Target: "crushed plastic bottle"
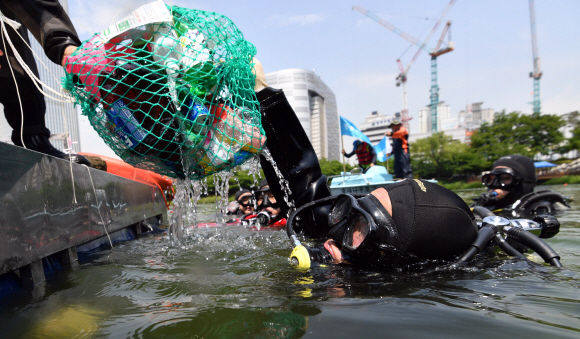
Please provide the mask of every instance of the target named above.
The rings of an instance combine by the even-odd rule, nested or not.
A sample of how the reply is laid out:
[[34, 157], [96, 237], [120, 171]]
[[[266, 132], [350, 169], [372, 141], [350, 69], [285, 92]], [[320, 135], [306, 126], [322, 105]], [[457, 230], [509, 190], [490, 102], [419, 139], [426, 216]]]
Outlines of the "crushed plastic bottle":
[[174, 78], [179, 76], [181, 68], [180, 60], [182, 56], [179, 52], [177, 46], [179, 46], [177, 34], [171, 27], [170, 23], [164, 23], [149, 25], [149, 29], [153, 32], [153, 41], [148, 46], [154, 60], [158, 66], [164, 68], [168, 76]]

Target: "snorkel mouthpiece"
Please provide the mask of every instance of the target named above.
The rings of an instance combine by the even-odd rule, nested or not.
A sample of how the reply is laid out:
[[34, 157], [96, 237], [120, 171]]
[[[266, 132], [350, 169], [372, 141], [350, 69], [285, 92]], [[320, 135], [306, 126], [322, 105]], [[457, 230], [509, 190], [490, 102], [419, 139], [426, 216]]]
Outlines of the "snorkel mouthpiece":
[[299, 245], [295, 247], [290, 255], [290, 260], [292, 265], [300, 269], [307, 269], [313, 266], [323, 266], [332, 263], [333, 259], [329, 252], [322, 246], [308, 248], [302, 245]]

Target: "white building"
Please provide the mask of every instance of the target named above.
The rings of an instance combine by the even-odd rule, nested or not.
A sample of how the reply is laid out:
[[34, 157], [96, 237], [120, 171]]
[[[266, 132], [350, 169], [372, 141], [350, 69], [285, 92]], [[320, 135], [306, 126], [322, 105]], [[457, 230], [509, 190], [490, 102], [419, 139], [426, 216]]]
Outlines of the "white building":
[[[52, 135], [67, 134], [71, 137], [73, 144], [73, 151], [78, 154], [81, 150], [79, 131], [79, 125], [77, 112], [72, 103], [62, 103], [45, 97], [46, 107], [46, 113], [45, 117], [46, 127], [50, 130]], [[62, 66], [55, 64], [47, 58], [42, 47], [35, 39], [33, 35], [29, 33], [29, 39], [34, 53], [39, 57], [40, 61], [35, 57], [41, 81], [47, 86], [58, 91], [61, 88], [60, 81], [65, 74]], [[0, 105], [0, 141], [11, 143], [11, 133], [12, 131], [4, 117], [4, 109]], [[50, 140], [54, 147], [63, 151], [63, 139]], [[62, 6], [68, 13], [68, 0], [60, 0]]]
[[318, 157], [330, 160], [339, 160], [341, 152], [340, 143], [340, 127], [335, 96], [328, 86], [312, 71], [294, 68], [277, 71], [266, 74], [266, 81], [269, 86], [283, 90], [291, 106], [295, 112], [311, 142]]
[[474, 130], [479, 128], [484, 122], [493, 123], [494, 118], [495, 114], [495, 110], [490, 108], [482, 109], [483, 102], [477, 102], [479, 103], [468, 104], [465, 110], [460, 111], [458, 117], [460, 126], [467, 128], [469, 130]]
[[[437, 108], [437, 131], [439, 131], [457, 128], [457, 119], [451, 118], [450, 113], [450, 106], [444, 103], [445, 102], [440, 102]], [[432, 129], [432, 122], [430, 108], [426, 107], [419, 110], [419, 133], [422, 134], [426, 133], [430, 133]]]
[[396, 113], [394, 117], [383, 115], [374, 110], [371, 114], [365, 117], [365, 122], [360, 125], [360, 129], [362, 133], [369, 137], [372, 145], [375, 145], [383, 139], [385, 132], [390, 131], [389, 126], [392, 120], [396, 118], [400, 120], [400, 113]]

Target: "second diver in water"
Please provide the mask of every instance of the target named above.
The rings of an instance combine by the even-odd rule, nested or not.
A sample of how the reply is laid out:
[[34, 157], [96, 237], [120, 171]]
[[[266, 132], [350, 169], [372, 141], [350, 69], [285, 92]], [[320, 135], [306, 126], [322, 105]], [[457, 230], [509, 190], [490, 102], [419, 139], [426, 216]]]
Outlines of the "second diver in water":
[[569, 208], [566, 197], [559, 193], [549, 190], [533, 191], [537, 181], [533, 159], [519, 155], [508, 155], [501, 158], [494, 162], [492, 171], [482, 176], [482, 184], [487, 187], [488, 191], [475, 198], [470, 207], [481, 206], [500, 214], [512, 217], [529, 217], [540, 214], [552, 214], [558, 211], [564, 210]]

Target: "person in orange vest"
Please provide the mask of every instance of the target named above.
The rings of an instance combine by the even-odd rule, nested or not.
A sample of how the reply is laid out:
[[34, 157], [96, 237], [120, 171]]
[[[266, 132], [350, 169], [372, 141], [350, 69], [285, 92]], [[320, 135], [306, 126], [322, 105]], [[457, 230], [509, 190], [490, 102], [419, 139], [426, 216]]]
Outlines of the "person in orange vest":
[[385, 133], [385, 135], [393, 139], [392, 148], [392, 153], [388, 153], [387, 157], [394, 153], [395, 158], [394, 163], [394, 170], [395, 178], [406, 179], [404, 178], [413, 179], [413, 175], [410, 162], [410, 156], [408, 142], [409, 133], [405, 127], [403, 127], [400, 121], [395, 119], [389, 126], [393, 130]]
[[364, 174], [368, 169], [376, 164], [377, 155], [372, 145], [360, 140], [356, 140], [352, 143], [354, 147], [352, 152], [347, 154], [344, 149], [342, 151], [343, 155], [348, 158], [355, 154], [357, 155], [359, 166], [363, 171]]

